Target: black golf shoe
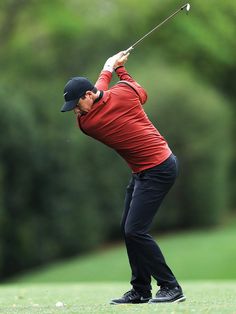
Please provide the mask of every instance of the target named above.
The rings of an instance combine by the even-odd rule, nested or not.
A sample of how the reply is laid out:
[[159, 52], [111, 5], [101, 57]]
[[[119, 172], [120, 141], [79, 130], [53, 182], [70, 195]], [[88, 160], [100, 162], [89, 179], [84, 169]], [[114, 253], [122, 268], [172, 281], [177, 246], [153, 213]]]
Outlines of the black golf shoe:
[[183, 294], [181, 287], [176, 287], [172, 288], [168, 287], [163, 286], [165, 287], [161, 287], [154, 298], [149, 301], [149, 303], [155, 303], [174, 302], [182, 302], [186, 300], [186, 298]]
[[110, 304], [130, 304], [147, 303], [152, 297], [151, 292], [148, 292], [142, 295], [138, 293], [138, 292], [133, 289], [124, 294], [121, 298], [117, 299], [115, 299], [111, 300]]

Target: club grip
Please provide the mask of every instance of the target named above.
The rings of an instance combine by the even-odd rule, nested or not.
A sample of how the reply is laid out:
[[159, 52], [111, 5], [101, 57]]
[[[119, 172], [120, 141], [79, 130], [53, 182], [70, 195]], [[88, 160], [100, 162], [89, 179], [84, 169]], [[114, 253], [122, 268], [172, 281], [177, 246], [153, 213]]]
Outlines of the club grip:
[[134, 49], [132, 45], [131, 47], [130, 47], [122, 53], [124, 54], [122, 55], [125, 55], [129, 53]]

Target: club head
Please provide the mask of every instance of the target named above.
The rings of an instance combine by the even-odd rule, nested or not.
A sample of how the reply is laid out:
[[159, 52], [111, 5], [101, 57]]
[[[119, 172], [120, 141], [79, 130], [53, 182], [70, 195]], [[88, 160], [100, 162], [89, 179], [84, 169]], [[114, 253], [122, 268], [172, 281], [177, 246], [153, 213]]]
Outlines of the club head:
[[181, 7], [181, 10], [186, 9], [186, 13], [188, 14], [188, 12], [189, 12], [191, 7], [189, 3], [188, 3]]

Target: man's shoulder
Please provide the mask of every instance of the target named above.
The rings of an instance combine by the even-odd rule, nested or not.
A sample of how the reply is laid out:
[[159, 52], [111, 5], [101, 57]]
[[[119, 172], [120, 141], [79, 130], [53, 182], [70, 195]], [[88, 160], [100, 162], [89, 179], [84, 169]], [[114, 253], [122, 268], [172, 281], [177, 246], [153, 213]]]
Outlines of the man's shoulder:
[[131, 97], [133, 95], [134, 91], [129, 85], [124, 83], [120, 83], [120, 81], [119, 81], [109, 89], [111, 98], [112, 97], [116, 97], [120, 98], [120, 97], [124, 98]]
[[127, 81], [123, 80], [121, 81], [119, 81], [112, 86], [111, 86], [109, 90], [112, 91], [118, 89], [125, 89], [130, 90], [131, 88], [134, 89], [134, 88], [133, 84]]

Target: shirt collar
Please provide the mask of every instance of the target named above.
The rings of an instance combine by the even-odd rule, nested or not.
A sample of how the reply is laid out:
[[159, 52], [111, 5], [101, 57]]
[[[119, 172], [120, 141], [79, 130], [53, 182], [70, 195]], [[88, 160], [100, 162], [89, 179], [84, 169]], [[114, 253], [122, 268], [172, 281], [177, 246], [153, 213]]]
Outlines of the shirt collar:
[[102, 91], [100, 91], [100, 93], [98, 97], [94, 100], [94, 104], [98, 102], [103, 96], [104, 92]]

